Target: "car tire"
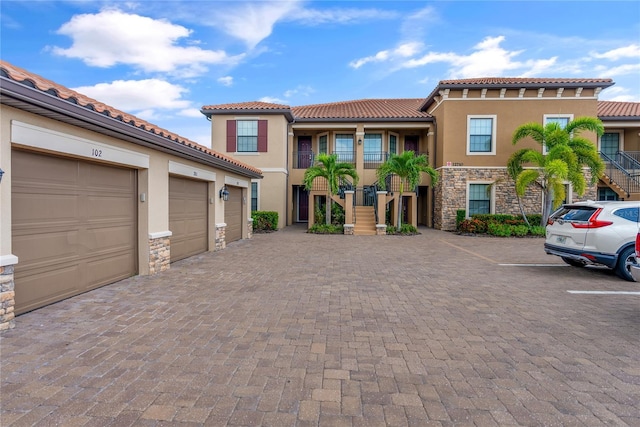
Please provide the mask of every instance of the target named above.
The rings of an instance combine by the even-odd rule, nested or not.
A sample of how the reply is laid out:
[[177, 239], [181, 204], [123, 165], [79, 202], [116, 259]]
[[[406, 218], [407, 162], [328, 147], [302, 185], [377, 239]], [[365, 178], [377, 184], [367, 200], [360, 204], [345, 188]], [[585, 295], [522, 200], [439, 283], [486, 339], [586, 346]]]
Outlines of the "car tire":
[[634, 281], [634, 280], [630, 272], [630, 264], [637, 264], [635, 250], [633, 246], [625, 248], [621, 251], [618, 260], [615, 270], [616, 274], [621, 278], [628, 281]]
[[565, 257], [561, 257], [563, 261], [567, 264], [571, 266], [578, 267], [585, 267], [586, 264], [582, 262], [569, 258]]

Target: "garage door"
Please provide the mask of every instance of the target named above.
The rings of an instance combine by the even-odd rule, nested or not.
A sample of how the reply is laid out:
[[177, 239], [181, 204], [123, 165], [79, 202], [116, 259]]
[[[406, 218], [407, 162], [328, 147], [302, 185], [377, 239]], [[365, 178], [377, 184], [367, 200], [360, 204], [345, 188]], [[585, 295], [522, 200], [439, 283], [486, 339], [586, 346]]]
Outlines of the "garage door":
[[242, 239], [242, 188], [226, 186], [229, 192], [229, 200], [225, 202], [225, 223], [227, 224], [226, 228], [225, 237], [226, 243], [228, 243]]
[[200, 253], [205, 252], [208, 248], [207, 210], [208, 204], [207, 182], [191, 180], [172, 176], [169, 179], [169, 227], [172, 233], [171, 242], [171, 258], [172, 262]]
[[136, 274], [137, 270], [137, 224], [136, 171], [76, 160], [14, 150], [12, 154], [12, 228], [13, 252], [20, 259], [15, 269], [15, 291], [16, 313], [20, 314]]

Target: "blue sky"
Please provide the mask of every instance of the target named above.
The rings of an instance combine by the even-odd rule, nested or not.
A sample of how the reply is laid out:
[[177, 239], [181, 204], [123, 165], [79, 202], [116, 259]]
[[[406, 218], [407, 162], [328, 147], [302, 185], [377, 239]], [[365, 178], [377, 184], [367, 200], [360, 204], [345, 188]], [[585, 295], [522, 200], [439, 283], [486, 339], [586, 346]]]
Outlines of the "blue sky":
[[2, 0], [0, 12], [0, 50], [2, 59], [210, 147], [209, 123], [199, 111], [203, 105], [261, 100], [293, 106], [368, 98], [426, 97], [441, 79], [493, 76], [518, 77], [612, 78], [617, 84], [601, 93], [600, 99], [640, 102], [640, 2], [634, 1], [289, 1], [162, 1], [22, 1]]

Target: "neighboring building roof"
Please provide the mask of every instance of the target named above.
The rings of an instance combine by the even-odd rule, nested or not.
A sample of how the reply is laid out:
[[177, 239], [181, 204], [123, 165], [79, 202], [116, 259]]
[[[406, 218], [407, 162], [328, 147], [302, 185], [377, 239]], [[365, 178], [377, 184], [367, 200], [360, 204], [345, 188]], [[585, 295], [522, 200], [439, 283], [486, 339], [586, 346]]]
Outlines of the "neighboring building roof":
[[235, 113], [240, 114], [281, 114], [285, 116], [289, 122], [292, 122], [294, 119], [291, 113], [291, 108], [287, 105], [270, 103], [258, 101], [249, 102], [231, 103], [204, 106], [201, 108], [201, 112], [208, 117], [217, 114], [231, 114]]
[[613, 79], [605, 78], [594, 79], [590, 78], [523, 78], [501, 77], [483, 77], [481, 78], [460, 79], [452, 80], [441, 80], [435, 88], [424, 101], [420, 108], [422, 110], [426, 110], [434, 101], [439, 92], [444, 89], [462, 89], [466, 88], [470, 89], [487, 88], [555, 88], [582, 87], [595, 88], [599, 87], [603, 89], [613, 85]]
[[[162, 145], [165, 150], [168, 148], [193, 158], [199, 161], [211, 162], [217, 167], [253, 177], [262, 177], [261, 170], [250, 165], [238, 161], [188, 139], [141, 119], [32, 73], [0, 59], [0, 71], [2, 103], [20, 108], [25, 106], [25, 102], [31, 105], [37, 105], [37, 109], [29, 108], [39, 114], [42, 108], [53, 108], [54, 101], [64, 101], [63, 110], [56, 108], [55, 119], [66, 121], [65, 117], [73, 110], [83, 109], [82, 117], [87, 118], [87, 111], [92, 117], [92, 123], [104, 123], [104, 118], [110, 118], [118, 123], [109, 123], [111, 129], [114, 124], [117, 130], [130, 136], [137, 135], [133, 138], [138, 138], [142, 135], [147, 137], [147, 143]], [[74, 125], [83, 126], [83, 122], [76, 120], [68, 120]], [[92, 130], [101, 131], [95, 126], [90, 126]], [[11, 82], [18, 84], [12, 88]]]
[[367, 99], [301, 106], [291, 108], [296, 121], [339, 120], [351, 120], [355, 119], [364, 120], [396, 120], [411, 121], [418, 120], [423, 121], [431, 119], [431, 116], [425, 112], [418, 110], [424, 98], [406, 98], [402, 99]]
[[598, 105], [597, 109], [598, 113], [598, 117], [602, 120], [640, 120], [640, 102], [628, 102], [606, 101], [598, 101]]

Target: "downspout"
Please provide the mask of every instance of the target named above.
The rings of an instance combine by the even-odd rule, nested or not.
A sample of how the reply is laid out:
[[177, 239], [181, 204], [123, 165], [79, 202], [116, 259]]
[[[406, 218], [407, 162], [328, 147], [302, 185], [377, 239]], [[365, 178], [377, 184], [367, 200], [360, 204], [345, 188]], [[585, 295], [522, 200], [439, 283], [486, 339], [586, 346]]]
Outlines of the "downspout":
[[[292, 126], [295, 122], [295, 116], [292, 122], [287, 125], [285, 138], [286, 142], [286, 158], [285, 156], [286, 164], [286, 180], [285, 199], [286, 203], [285, 214], [285, 227], [287, 226], [289, 217], [293, 213], [288, 210], [288, 203], [290, 195], [289, 188], [290, 190], [290, 181], [289, 158], [289, 150], [288, 135], [290, 128], [293, 134], [293, 128]], [[292, 200], [292, 207], [296, 206], [295, 205]], [[293, 217], [292, 219], [292, 226], [293, 224]]]

